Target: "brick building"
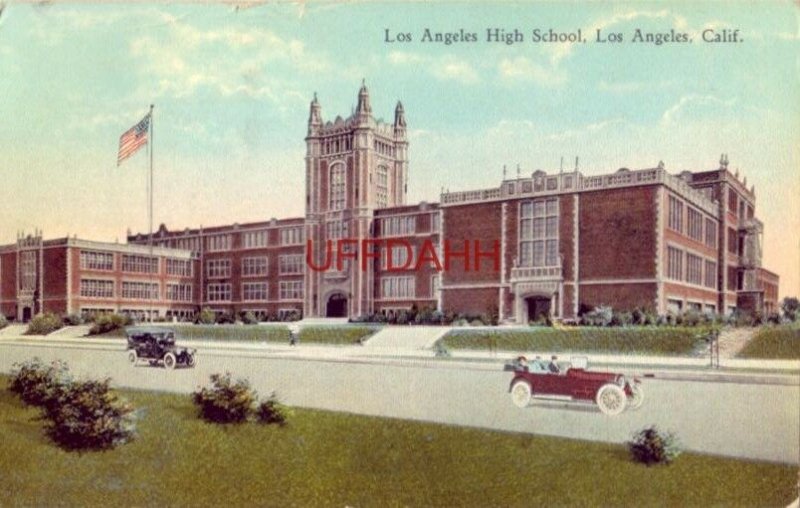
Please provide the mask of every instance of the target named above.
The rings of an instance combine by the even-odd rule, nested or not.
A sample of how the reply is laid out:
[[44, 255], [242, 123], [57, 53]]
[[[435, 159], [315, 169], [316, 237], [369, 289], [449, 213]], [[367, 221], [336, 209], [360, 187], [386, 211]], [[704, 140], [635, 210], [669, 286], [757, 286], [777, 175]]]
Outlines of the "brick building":
[[[776, 312], [779, 277], [761, 266], [763, 225], [755, 216], [755, 190], [729, 171], [725, 155], [714, 170], [670, 174], [660, 162], [656, 167], [636, 170], [623, 168], [609, 175], [587, 176], [578, 171], [540, 172], [501, 181], [496, 188], [442, 193], [440, 203], [407, 204], [408, 148], [405, 113], [399, 101], [391, 124], [373, 118], [368, 90], [362, 84], [355, 112], [348, 118], [325, 122], [316, 95], [311, 103], [306, 141], [304, 217], [172, 231], [162, 225], [154, 234], [155, 249], [147, 272], [126, 270], [132, 259], [147, 255], [148, 234], [129, 234], [127, 245], [87, 242], [74, 239], [42, 241], [41, 235], [19, 238], [16, 245], [0, 247], [0, 304], [5, 315], [23, 319], [43, 309], [59, 312], [128, 311], [184, 316], [206, 307], [235, 315], [249, 310], [257, 315], [356, 316], [412, 307], [476, 314], [498, 313], [502, 320], [523, 323], [543, 315], [569, 320], [600, 304], [620, 309], [644, 308], [660, 314], [689, 310], [726, 313], [738, 308], [748, 311]], [[107, 269], [98, 270], [85, 253], [95, 253]], [[189, 268], [173, 269], [180, 260]], [[153, 284], [144, 290], [132, 284]]]

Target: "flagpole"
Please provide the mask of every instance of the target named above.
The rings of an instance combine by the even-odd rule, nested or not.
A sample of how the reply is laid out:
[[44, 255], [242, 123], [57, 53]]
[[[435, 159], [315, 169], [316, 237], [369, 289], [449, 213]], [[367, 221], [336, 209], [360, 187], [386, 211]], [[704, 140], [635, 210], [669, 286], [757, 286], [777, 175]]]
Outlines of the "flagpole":
[[[150, 155], [149, 180], [149, 256], [151, 261], [148, 264], [152, 261], [153, 255], [153, 171], [153, 130], [153, 115], [154, 105], [150, 104], [149, 138], [148, 142]], [[152, 324], [153, 320], [153, 298], [148, 298], [150, 303], [149, 320]], [[152, 288], [153, 273], [150, 271], [150, 284]], [[156, 267], [158, 267], [158, 263], [156, 263]], [[155, 294], [159, 294], [158, 290]]]

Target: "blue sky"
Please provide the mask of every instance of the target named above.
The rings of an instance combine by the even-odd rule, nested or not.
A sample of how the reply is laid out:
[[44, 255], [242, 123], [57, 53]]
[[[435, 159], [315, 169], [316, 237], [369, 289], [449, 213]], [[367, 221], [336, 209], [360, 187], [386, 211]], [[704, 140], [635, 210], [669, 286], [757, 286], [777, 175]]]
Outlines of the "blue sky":
[[[317, 91], [325, 119], [350, 115], [362, 77], [367, 80], [375, 115], [390, 119], [397, 99], [403, 100], [411, 134], [409, 200], [437, 201], [441, 187], [457, 190], [497, 186], [505, 163], [510, 169], [558, 171], [562, 155], [570, 168], [578, 155], [584, 174], [606, 173], [621, 167], [653, 167], [662, 159], [670, 171], [713, 169], [723, 152], [756, 189], [759, 214], [765, 222], [765, 264], [782, 275], [782, 294], [800, 294], [800, 95], [797, 6], [790, 3], [532, 3], [285, 3], [236, 9], [232, 4], [8, 4], [0, 17], [0, 182], [2, 186], [0, 243], [13, 242], [17, 230], [43, 229], [46, 238], [71, 234], [98, 240], [124, 239], [126, 228], [146, 231], [146, 156], [143, 151], [116, 169], [118, 136], [146, 113], [150, 103], [155, 103], [156, 222], [177, 228], [303, 215], [304, 138], [310, 98]], [[486, 28], [520, 29], [527, 37], [534, 28], [570, 32], [581, 29], [589, 44], [485, 43]], [[635, 30], [689, 33], [693, 43], [657, 45], [627, 42]], [[418, 41], [424, 30], [477, 32], [479, 43], [445, 45]], [[742, 43], [714, 44], [700, 41], [703, 29], [739, 29]], [[591, 43], [596, 29], [623, 34], [626, 44]], [[385, 30], [412, 33], [412, 43], [384, 43]]]

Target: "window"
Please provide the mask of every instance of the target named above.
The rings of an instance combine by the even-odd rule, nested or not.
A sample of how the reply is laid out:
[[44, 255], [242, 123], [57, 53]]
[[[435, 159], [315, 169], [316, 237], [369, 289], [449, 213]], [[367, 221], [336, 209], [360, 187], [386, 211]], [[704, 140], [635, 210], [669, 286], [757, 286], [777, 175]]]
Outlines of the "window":
[[667, 266], [667, 277], [674, 280], [683, 280], [683, 251], [673, 247], [668, 247]]
[[382, 236], [393, 236], [414, 234], [416, 229], [416, 216], [404, 216], [402, 217], [391, 217], [382, 219], [381, 226], [381, 230]]
[[687, 207], [688, 236], [693, 239], [699, 242], [703, 241], [703, 217], [699, 211], [691, 207]]
[[676, 314], [681, 312], [683, 307], [683, 303], [681, 300], [673, 299], [667, 299], [667, 311]]
[[431, 298], [438, 298], [438, 294], [440, 289], [440, 275], [434, 275], [430, 277]]
[[166, 284], [166, 299], [169, 300], [179, 302], [192, 302], [192, 284]]
[[[414, 255], [415, 249], [412, 245], [410, 250], [403, 245], [393, 245], [390, 252], [384, 249], [385, 254], [383, 258], [383, 269], [389, 269], [389, 256], [391, 256], [391, 265], [393, 269], [405, 268], [406, 263], [409, 263], [409, 259], [413, 261], [417, 257]], [[412, 263], [407, 268], [414, 268]]]
[[326, 225], [327, 238], [333, 240], [347, 237], [348, 233], [348, 223], [345, 221], [328, 221]]
[[192, 237], [190, 238], [181, 238], [175, 241], [175, 247], [179, 249], [195, 251], [200, 251], [200, 237]]
[[80, 251], [80, 268], [84, 270], [96, 270], [113, 271], [113, 253], [86, 251]]
[[299, 244], [304, 241], [303, 229], [301, 225], [300, 227], [290, 227], [281, 229], [281, 245], [286, 245]]
[[673, 196], [669, 196], [669, 220], [668, 224], [669, 228], [679, 232], [683, 232], [683, 202]]
[[401, 277], [385, 277], [381, 279], [381, 297], [385, 299], [395, 299], [414, 298], [415, 294], [415, 278], [412, 276], [405, 276]]
[[206, 264], [207, 270], [207, 277], [212, 278], [226, 278], [231, 276], [231, 264], [229, 259], [214, 259], [212, 260], [208, 260]]
[[259, 257], [247, 257], [242, 259], [241, 270], [241, 274], [243, 277], [258, 276], [263, 276], [268, 274], [268, 260], [266, 256], [261, 256]]
[[231, 283], [212, 283], [207, 285], [206, 298], [207, 302], [226, 302], [231, 300]]
[[159, 297], [159, 287], [158, 283], [123, 281], [122, 284], [122, 298], [127, 299], [152, 300], [157, 300]]
[[114, 281], [108, 280], [82, 279], [80, 281], [80, 296], [91, 298], [114, 298]]
[[243, 301], [268, 301], [268, 284], [265, 282], [255, 282], [253, 283], [242, 283], [242, 297]]
[[388, 206], [388, 168], [385, 166], [378, 166], [376, 174], [376, 208], [384, 208]]
[[246, 232], [242, 234], [243, 243], [243, 247], [248, 249], [253, 248], [266, 247], [268, 242], [268, 231], [264, 230], [254, 231]]
[[188, 277], [192, 276], [192, 264], [191, 260], [171, 259], [166, 259], [166, 269], [168, 275], [181, 276]]
[[332, 166], [330, 171], [329, 210], [340, 210], [345, 208], [345, 191], [346, 187], [345, 178], [345, 168], [343, 164], [339, 163]]
[[717, 266], [716, 262], [707, 260], [705, 261], [704, 284], [705, 286], [711, 288], [716, 288], [717, 284]]
[[735, 213], [737, 212], [738, 204], [738, 198], [737, 194], [733, 191], [729, 189], [728, 200], [728, 211]]
[[558, 252], [558, 230], [559, 224], [557, 199], [548, 199], [523, 202], [520, 211], [520, 243], [519, 262], [520, 266], [558, 266], [560, 262]]
[[159, 272], [158, 263], [158, 258], [145, 256], [133, 255], [122, 255], [122, 271], [132, 273], [148, 273], [155, 274]]
[[279, 288], [279, 296], [280, 300], [299, 300], [303, 298], [303, 281], [281, 281]]
[[702, 273], [703, 261], [700, 257], [690, 253], [687, 253], [686, 258], [686, 281], [690, 283], [699, 285], [703, 283]]
[[37, 274], [36, 261], [37, 257], [35, 251], [23, 251], [21, 254], [21, 264], [22, 272], [21, 289], [27, 291], [35, 291], [37, 280]]
[[431, 232], [436, 232], [440, 231], [440, 216], [438, 212], [434, 212], [436, 213], [431, 214]]
[[228, 234], [221, 234], [207, 237], [207, 250], [210, 252], [230, 250], [232, 243], [232, 235]]
[[727, 248], [728, 252], [733, 254], [737, 254], [738, 250], [738, 235], [735, 229], [729, 227], [728, 229]]
[[715, 221], [707, 218], [705, 221], [705, 244], [710, 247], [715, 248], [717, 247], [717, 225]]
[[296, 255], [281, 255], [279, 258], [279, 274], [283, 275], [290, 274], [303, 274], [303, 256], [301, 253]]

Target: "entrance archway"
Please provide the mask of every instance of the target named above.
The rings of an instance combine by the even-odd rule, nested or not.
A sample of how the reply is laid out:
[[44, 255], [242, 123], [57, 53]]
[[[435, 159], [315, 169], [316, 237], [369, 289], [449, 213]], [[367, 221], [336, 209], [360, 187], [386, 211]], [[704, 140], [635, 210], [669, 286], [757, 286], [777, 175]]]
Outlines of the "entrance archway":
[[527, 322], [535, 322], [542, 318], [548, 318], [551, 314], [551, 298], [544, 296], [532, 296], [524, 298], [527, 309]]
[[329, 298], [326, 305], [326, 317], [336, 318], [339, 317], [347, 317], [347, 305], [348, 301], [346, 296], [341, 293], [334, 293]]
[[22, 320], [25, 324], [26, 323], [30, 321], [32, 317], [32, 311], [31, 307], [27, 307], [23, 307], [22, 314]]

